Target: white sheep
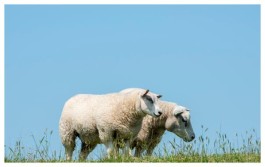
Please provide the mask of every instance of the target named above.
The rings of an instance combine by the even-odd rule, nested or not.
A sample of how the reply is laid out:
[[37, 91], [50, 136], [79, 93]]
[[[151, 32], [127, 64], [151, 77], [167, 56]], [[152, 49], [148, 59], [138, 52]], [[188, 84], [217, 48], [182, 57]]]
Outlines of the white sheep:
[[147, 90], [142, 91], [127, 93], [115, 93], [102, 95], [80, 94], [71, 98], [65, 103], [59, 123], [59, 128], [61, 140], [65, 148], [66, 156], [66, 160], [71, 160], [75, 145], [75, 141], [76, 137], [79, 137], [82, 143], [81, 147], [81, 151], [79, 155], [79, 159], [82, 160], [86, 159], [87, 155], [94, 149], [97, 144], [102, 143], [106, 146], [108, 155], [109, 156], [116, 152], [113, 141], [124, 141], [125, 143], [124, 151], [128, 154], [130, 154], [130, 140], [136, 137], [141, 127], [141, 123], [145, 115], [148, 114], [154, 117], [158, 117], [162, 114], [160, 109], [157, 104], [158, 100], [161, 96], [152, 93]]
[[[175, 103], [163, 101], [159, 101], [159, 106], [163, 112], [160, 118], [153, 118], [149, 116], [145, 116], [142, 122], [142, 126], [140, 131], [136, 137], [131, 144], [131, 149], [135, 148], [135, 156], [140, 156], [143, 151], [147, 149], [147, 155], [151, 155], [154, 149], [161, 140], [165, 130], [167, 130], [174, 133], [185, 141], [187, 142], [192, 141], [195, 137], [191, 123], [189, 110], [182, 106], [180, 106]], [[124, 92], [124, 93], [136, 91], [141, 91], [141, 89], [126, 89], [120, 92]]]

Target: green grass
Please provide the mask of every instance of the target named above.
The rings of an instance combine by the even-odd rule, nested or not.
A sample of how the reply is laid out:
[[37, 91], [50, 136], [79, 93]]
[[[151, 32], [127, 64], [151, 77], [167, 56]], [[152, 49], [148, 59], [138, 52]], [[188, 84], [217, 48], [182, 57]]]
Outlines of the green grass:
[[[226, 135], [216, 131], [216, 138], [212, 140], [206, 135], [208, 129], [202, 126], [201, 136], [200, 134], [192, 143], [176, 142], [176, 140], [171, 141], [168, 143], [163, 143], [164, 145], [151, 156], [144, 156], [140, 158], [133, 157], [120, 155], [114, 158], [106, 158], [106, 156], [102, 156], [97, 158], [97, 160], [90, 160], [84, 161], [93, 163], [96, 162], [261, 162], [260, 154], [261, 156], [260, 149], [261, 143], [256, 134], [255, 130], [247, 131], [243, 134], [239, 135], [236, 133], [232, 143]], [[47, 129], [44, 133], [42, 138], [37, 141], [32, 134], [32, 139], [34, 144], [33, 148], [27, 148], [27, 150], [21, 141], [17, 141], [13, 147], [6, 147], [5, 158], [5, 162], [9, 163], [16, 162], [67, 162], [65, 160], [64, 151], [59, 151], [51, 150], [51, 137], [53, 133], [52, 131], [48, 132]], [[103, 149], [101, 155], [105, 155]], [[74, 160], [71, 162], [79, 162], [78, 160]]]

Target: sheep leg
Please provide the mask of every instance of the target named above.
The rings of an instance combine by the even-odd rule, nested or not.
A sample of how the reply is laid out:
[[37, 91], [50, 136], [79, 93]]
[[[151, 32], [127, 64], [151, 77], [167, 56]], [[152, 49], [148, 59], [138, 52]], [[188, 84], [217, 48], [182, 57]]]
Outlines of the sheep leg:
[[75, 148], [75, 140], [71, 141], [72, 142], [68, 141], [70, 142], [66, 145], [65, 143], [64, 147], [65, 146], [66, 159], [67, 161], [71, 161], [73, 152]]
[[116, 155], [114, 155], [115, 153], [115, 149], [114, 145], [112, 141], [109, 141], [105, 143], [104, 144], [107, 150], [108, 158], [110, 158], [114, 156]]
[[72, 159], [72, 155], [75, 148], [75, 144], [76, 134], [75, 135], [74, 130], [72, 133], [68, 133], [68, 135], [64, 138], [63, 143], [63, 144], [65, 148], [66, 160], [69, 161]]
[[67, 161], [71, 161], [73, 152], [74, 150], [74, 145], [73, 147], [69, 146], [71, 147], [66, 146], [65, 148], [66, 154], [66, 159]]
[[150, 156], [151, 156], [155, 147], [156, 146], [150, 146], [147, 150], [147, 155]]
[[135, 157], [140, 157], [142, 152], [142, 148], [138, 146], [136, 146], [135, 149]]
[[127, 140], [125, 141], [125, 145], [123, 149], [123, 154], [127, 156], [132, 156], [131, 150], [130, 147], [130, 142], [131, 141]]
[[84, 161], [87, 157], [90, 152], [95, 148], [96, 144], [86, 144], [83, 142], [82, 141], [81, 150], [81, 151], [79, 155], [79, 159], [80, 161]]

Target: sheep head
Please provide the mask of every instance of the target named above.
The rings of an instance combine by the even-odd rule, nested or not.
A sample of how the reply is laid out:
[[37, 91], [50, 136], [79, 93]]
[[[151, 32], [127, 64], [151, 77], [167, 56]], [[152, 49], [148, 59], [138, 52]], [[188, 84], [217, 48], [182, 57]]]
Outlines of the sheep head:
[[154, 117], [159, 117], [162, 113], [162, 111], [158, 105], [158, 101], [162, 96], [163, 95], [158, 95], [151, 92], [147, 89], [148, 90], [145, 90], [143, 94], [142, 94], [140, 99], [141, 109], [143, 112]]
[[176, 106], [173, 112], [168, 116], [165, 124], [165, 128], [169, 131], [173, 132], [174, 133], [185, 141], [187, 142], [192, 141], [195, 137], [195, 136], [191, 123], [189, 110], [182, 106]]

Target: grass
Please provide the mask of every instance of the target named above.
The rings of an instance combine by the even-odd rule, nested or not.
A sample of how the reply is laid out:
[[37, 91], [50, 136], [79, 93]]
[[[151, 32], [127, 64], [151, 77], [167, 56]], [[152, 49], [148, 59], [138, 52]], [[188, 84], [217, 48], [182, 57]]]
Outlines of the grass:
[[[167, 143], [163, 143], [164, 145], [157, 151], [151, 156], [144, 156], [140, 158], [133, 157], [120, 155], [115, 158], [106, 158], [106, 156], [99, 157], [97, 160], [88, 160], [84, 162], [155, 162], [260, 162], [261, 156], [260, 149], [261, 151], [261, 142], [257, 137], [256, 133], [254, 129], [250, 131], [246, 131], [244, 135], [240, 135], [236, 134], [232, 143], [226, 135], [216, 131], [216, 139], [211, 141], [209, 137], [205, 135], [209, 129], [202, 126], [202, 130], [201, 134], [194, 141], [190, 143], [186, 143], [182, 141], [178, 143], [175, 139]], [[34, 147], [30, 149], [26, 149], [22, 142], [23, 141], [17, 141], [13, 147], [7, 147], [5, 146], [7, 150], [5, 154], [5, 162], [9, 163], [16, 162], [67, 162], [65, 160], [64, 151], [59, 151], [51, 150], [51, 138], [53, 131], [48, 132], [47, 130], [43, 133], [43, 137], [38, 140], [32, 135], [32, 139], [34, 144]], [[77, 159], [71, 162], [79, 162]], [[102, 155], [104, 155], [104, 151], [102, 151]]]

